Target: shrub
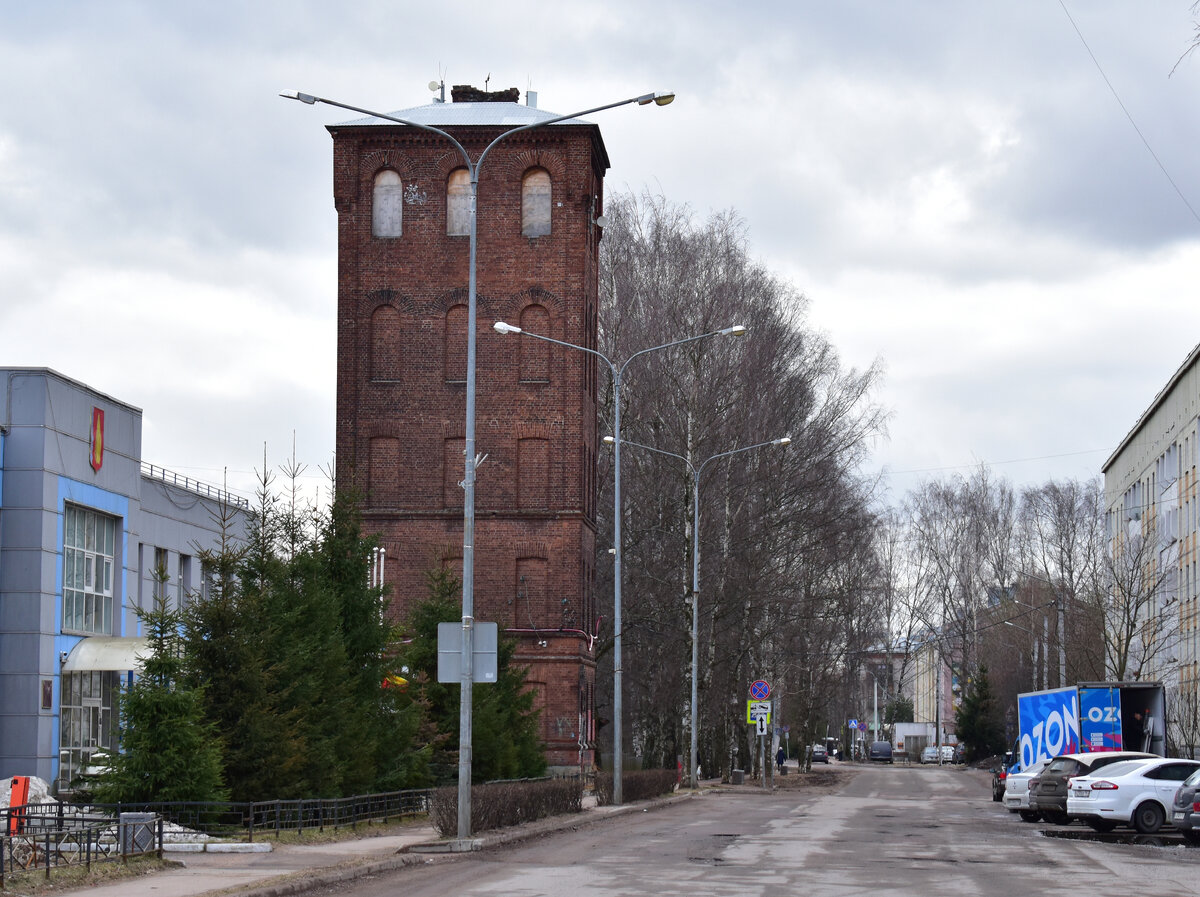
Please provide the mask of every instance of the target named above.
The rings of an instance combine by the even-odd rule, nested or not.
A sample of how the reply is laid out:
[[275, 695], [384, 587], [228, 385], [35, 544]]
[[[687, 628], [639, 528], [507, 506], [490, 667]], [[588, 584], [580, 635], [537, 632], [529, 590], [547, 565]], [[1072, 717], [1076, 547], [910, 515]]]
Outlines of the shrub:
[[[648, 799], [669, 793], [675, 789], [678, 781], [677, 770], [657, 769], [655, 770], [640, 770], [623, 772], [623, 801], [628, 802]], [[595, 787], [598, 805], [608, 805], [612, 804], [613, 774], [609, 773], [597, 773]]]
[[[556, 814], [580, 812], [582, 808], [582, 786], [577, 779], [555, 779], [549, 780], [503, 782], [474, 786], [471, 790], [471, 832], [487, 831], [529, 822]], [[457, 833], [458, 791], [454, 786], [434, 790], [430, 805], [430, 819], [436, 830], [444, 837]]]

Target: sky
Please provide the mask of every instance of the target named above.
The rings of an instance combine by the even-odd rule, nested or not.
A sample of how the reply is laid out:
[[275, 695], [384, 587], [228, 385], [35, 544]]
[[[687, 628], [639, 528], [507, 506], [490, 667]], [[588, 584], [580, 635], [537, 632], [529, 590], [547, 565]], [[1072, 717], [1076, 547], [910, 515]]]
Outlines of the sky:
[[358, 116], [331, 107], [302, 105], [277, 96], [290, 88], [385, 112], [426, 105], [431, 81], [537, 91], [540, 109], [564, 114], [660, 89], [677, 92], [672, 106], [623, 107], [596, 115], [612, 162], [606, 190], [659, 193], [702, 216], [734, 208], [746, 223], [752, 255], [807, 296], [807, 325], [825, 333], [850, 368], [881, 362], [886, 373], [875, 398], [890, 411], [888, 436], [875, 445], [871, 465], [893, 502], [924, 480], [968, 472], [983, 462], [1018, 486], [1098, 475], [1105, 460], [1200, 339], [1200, 52], [1185, 57], [1200, 15], [1187, 0], [1007, 0], [1003, 3], [910, 2], [528, 2], [439, 4], [110, 0], [106, 2], [0, 3], [0, 366], [49, 367], [143, 410], [143, 459], [193, 478], [252, 495], [257, 471], [299, 458], [308, 488], [323, 489], [334, 446], [336, 241], [329, 125]]

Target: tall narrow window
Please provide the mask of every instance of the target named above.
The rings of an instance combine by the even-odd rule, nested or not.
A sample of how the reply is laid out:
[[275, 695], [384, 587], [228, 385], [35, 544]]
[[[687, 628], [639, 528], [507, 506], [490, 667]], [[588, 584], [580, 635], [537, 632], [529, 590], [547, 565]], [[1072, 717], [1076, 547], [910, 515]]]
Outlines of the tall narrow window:
[[377, 174], [374, 181], [372, 219], [372, 235], [378, 237], [399, 237], [402, 233], [403, 188], [399, 174], [391, 170], [384, 170]]
[[471, 191], [469, 174], [467, 168], [458, 168], [451, 172], [447, 184], [447, 235], [469, 235], [470, 223], [470, 203]]
[[545, 236], [551, 234], [551, 181], [549, 173], [543, 169], [534, 169], [526, 173], [522, 181], [522, 235], [528, 237]]
[[113, 630], [116, 520], [77, 506], [67, 505], [64, 511], [63, 590], [63, 630], [99, 634], [111, 634]]

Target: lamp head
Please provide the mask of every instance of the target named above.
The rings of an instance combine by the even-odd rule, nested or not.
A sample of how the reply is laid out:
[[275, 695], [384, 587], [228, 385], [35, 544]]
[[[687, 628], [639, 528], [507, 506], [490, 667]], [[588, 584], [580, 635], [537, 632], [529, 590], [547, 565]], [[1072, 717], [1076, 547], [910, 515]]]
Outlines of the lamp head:
[[297, 100], [306, 104], [313, 105], [317, 101], [317, 97], [299, 92], [294, 90], [280, 92], [279, 96], [292, 99]]
[[616, 443], [615, 437], [611, 435], [607, 435], [602, 438], [602, 440], [605, 444], [612, 445]]
[[638, 97], [636, 101], [638, 105], [646, 105], [653, 103], [659, 106], [664, 106], [669, 104], [674, 100], [675, 96], [674, 92], [655, 92]]
[[791, 440], [790, 436], [785, 436], [775, 440], [775, 444], [785, 446], [790, 444]]
[[493, 329], [502, 334], [518, 333], [522, 332], [521, 328], [508, 324], [502, 321], [498, 321], [493, 324]]

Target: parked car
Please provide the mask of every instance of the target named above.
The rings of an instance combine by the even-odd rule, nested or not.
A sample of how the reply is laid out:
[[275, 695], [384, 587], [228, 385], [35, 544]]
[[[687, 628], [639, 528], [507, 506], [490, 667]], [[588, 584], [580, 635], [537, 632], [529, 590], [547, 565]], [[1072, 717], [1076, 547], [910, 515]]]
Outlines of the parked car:
[[1110, 764], [1131, 759], [1157, 759], [1157, 755], [1141, 752], [1113, 751], [1059, 755], [1052, 758], [1045, 770], [1031, 781], [1029, 789], [1029, 809], [1038, 811], [1044, 820], [1065, 826], [1070, 820], [1067, 809], [1068, 780], [1072, 777], [1086, 775]]
[[1049, 763], [1049, 758], [1037, 762], [1025, 770], [1007, 774], [1004, 779], [1003, 804], [1008, 811], [1020, 814], [1021, 819], [1027, 822], [1037, 822], [1041, 817], [1041, 813], [1036, 810], [1031, 810], [1029, 804], [1029, 783], [1042, 772]]
[[1174, 808], [1175, 797], [1183, 782], [1200, 768], [1200, 761], [1166, 758], [1155, 758], [1150, 760], [1129, 760], [1112, 764], [1070, 780], [1067, 807], [1068, 816], [1079, 817], [1096, 831], [1110, 831], [1119, 824], [1131, 825], [1141, 834], [1153, 834], [1172, 818], [1169, 808]]
[[893, 763], [892, 748], [890, 742], [886, 741], [878, 741], [871, 743], [868, 752], [868, 760], [890, 763]]
[[1196, 772], [1186, 779], [1175, 795], [1171, 821], [1189, 843], [1200, 846], [1200, 772]]
[[938, 763], [938, 750], [936, 745], [930, 745], [923, 748], [920, 758], [921, 764], [932, 763]]
[[944, 763], [953, 763], [955, 756], [955, 747], [952, 745], [942, 745], [941, 749], [942, 761]]
[[828, 764], [829, 760], [827, 748], [821, 744], [810, 745], [811, 763], [823, 763]]

